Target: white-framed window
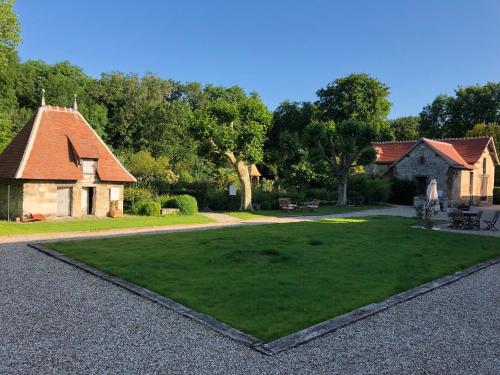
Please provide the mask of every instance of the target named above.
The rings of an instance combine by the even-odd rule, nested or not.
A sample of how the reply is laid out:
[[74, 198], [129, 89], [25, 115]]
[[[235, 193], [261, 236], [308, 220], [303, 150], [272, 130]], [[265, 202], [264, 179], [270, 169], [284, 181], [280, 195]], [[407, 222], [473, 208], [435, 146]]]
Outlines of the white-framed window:
[[95, 159], [81, 159], [82, 171], [84, 175], [95, 175], [97, 167], [97, 160]]
[[120, 197], [120, 189], [117, 187], [113, 187], [109, 189], [110, 202], [111, 201], [119, 201]]

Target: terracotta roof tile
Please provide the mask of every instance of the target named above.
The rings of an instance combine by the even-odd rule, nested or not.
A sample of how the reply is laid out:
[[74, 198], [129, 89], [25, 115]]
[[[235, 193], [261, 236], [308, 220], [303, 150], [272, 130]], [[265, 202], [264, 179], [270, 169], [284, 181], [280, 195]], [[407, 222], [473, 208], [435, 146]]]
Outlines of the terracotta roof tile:
[[[478, 137], [476, 138], [456, 138], [434, 139], [424, 139], [429, 146], [431, 146], [453, 165], [459, 168], [469, 168], [479, 160], [485, 148], [490, 144], [491, 137]], [[378, 142], [373, 144], [377, 152], [377, 159], [375, 163], [386, 164], [391, 164], [396, 162], [410, 150], [419, 140], [412, 140], [410, 141]]]
[[35, 116], [33, 116], [26, 124], [6, 148], [0, 155], [0, 178], [15, 178], [15, 176], [20, 164], [34, 124]]
[[[51, 180], [79, 180], [84, 177], [78, 164], [78, 158], [89, 158], [98, 159], [97, 174], [102, 181], [131, 182], [135, 180], [117, 160], [92, 129], [86, 122], [79, 112], [69, 108], [53, 106], [46, 106], [39, 109], [40, 122], [36, 124], [32, 119], [21, 131], [14, 141], [0, 157], [0, 177], [11, 178]], [[30, 150], [30, 134], [35, 135]], [[22, 162], [23, 154], [27, 155], [24, 167]], [[17, 176], [11, 171], [19, 169], [20, 174]], [[5, 173], [1, 172], [5, 169]]]

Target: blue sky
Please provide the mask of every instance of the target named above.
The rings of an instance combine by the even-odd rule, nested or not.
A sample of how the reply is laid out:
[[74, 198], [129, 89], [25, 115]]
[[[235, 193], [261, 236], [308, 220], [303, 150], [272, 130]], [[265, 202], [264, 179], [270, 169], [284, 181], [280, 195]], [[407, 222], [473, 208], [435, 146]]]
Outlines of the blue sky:
[[103, 72], [115, 71], [144, 73], [153, 72], [165, 78], [223, 85], [240, 85], [248, 91], [257, 91], [271, 110], [284, 100], [315, 101], [315, 91], [337, 78], [356, 72], [365, 72], [381, 80], [391, 88], [390, 99], [393, 105], [390, 117], [416, 114], [439, 93], [452, 93], [457, 86], [500, 80], [500, 0], [463, 0], [325, 1], [259, 1], [216, 1], [88, 0], [82, 1], [18, 0], [15, 7], [21, 22], [23, 42], [18, 50], [22, 59], [41, 59], [50, 63], [67, 60], [83, 68], [86, 73], [97, 77]]

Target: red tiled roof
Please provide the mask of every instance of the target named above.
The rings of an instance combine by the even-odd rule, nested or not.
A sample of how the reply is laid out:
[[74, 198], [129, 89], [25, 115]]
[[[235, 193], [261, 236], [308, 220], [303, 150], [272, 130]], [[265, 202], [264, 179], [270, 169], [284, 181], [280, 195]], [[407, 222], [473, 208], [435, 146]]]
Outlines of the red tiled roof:
[[33, 116], [20, 131], [6, 148], [0, 155], [0, 178], [15, 178], [16, 173], [23, 157], [25, 149], [29, 139], [35, 120], [35, 116]]
[[[46, 106], [39, 108], [36, 118], [28, 123], [0, 157], [0, 177], [10, 178], [46, 180], [79, 180], [83, 178], [82, 172], [77, 163], [79, 158], [90, 158], [98, 160], [97, 174], [102, 181], [132, 182], [136, 179], [122, 166], [78, 111], [63, 107]], [[15, 152], [9, 151], [12, 148]]]
[[435, 151], [439, 154], [452, 166], [456, 168], [472, 169], [472, 166], [467, 163], [457, 151], [452, 144], [429, 139], [423, 138], [423, 142], [424, 142]]
[[479, 137], [475, 138], [455, 138], [437, 139], [433, 140], [424, 138], [422, 140], [383, 142], [374, 143], [373, 145], [377, 152], [377, 159], [374, 163], [391, 164], [396, 162], [407, 153], [420, 141], [424, 141], [444, 158], [453, 166], [460, 168], [469, 168], [479, 160], [484, 150], [491, 143], [491, 137]]
[[393, 142], [386, 142], [374, 143], [373, 145], [376, 150], [378, 155], [376, 163], [387, 163], [391, 164], [396, 161], [400, 159], [409, 149], [415, 145], [419, 141], [397, 141]]

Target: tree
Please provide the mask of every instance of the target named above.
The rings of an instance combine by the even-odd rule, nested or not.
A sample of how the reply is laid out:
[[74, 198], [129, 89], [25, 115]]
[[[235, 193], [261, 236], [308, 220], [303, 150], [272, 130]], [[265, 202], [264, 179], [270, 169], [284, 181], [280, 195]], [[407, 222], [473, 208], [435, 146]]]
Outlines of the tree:
[[400, 117], [389, 121], [391, 130], [396, 140], [414, 140], [420, 138], [419, 128], [420, 116], [406, 116], [404, 117]]
[[478, 123], [500, 123], [500, 82], [489, 82], [484, 85], [473, 85], [465, 87], [459, 87], [455, 92], [455, 96], [438, 95], [432, 103], [424, 107], [420, 115], [421, 121], [420, 125], [421, 131], [424, 136], [435, 138], [442, 137], [462, 137]]
[[142, 150], [132, 155], [126, 163], [129, 170], [138, 180], [140, 182], [148, 184], [154, 179], [158, 179], [165, 180], [171, 183], [176, 181], [177, 177], [169, 167], [170, 162], [168, 158], [164, 156], [155, 159], [148, 150]]
[[8, 56], [16, 47], [20, 41], [20, 29], [18, 20], [13, 8], [14, 0], [0, 0], [0, 72], [4, 70], [8, 63]]
[[486, 124], [484, 123], [480, 123], [475, 125], [472, 129], [467, 132], [465, 136], [469, 137], [490, 136], [494, 139], [497, 152], [500, 152], [500, 124], [496, 123], [490, 123]]
[[390, 111], [391, 105], [388, 99], [390, 91], [386, 85], [366, 74], [352, 74], [346, 77], [338, 79], [316, 92], [318, 98], [317, 104], [319, 111], [319, 119], [323, 121], [332, 121], [337, 124], [346, 120], [358, 120], [368, 122], [381, 128], [387, 125], [387, 117]]
[[368, 122], [357, 120], [344, 120], [337, 124], [332, 121], [315, 121], [308, 126], [308, 137], [311, 141], [320, 151], [324, 159], [330, 166], [332, 173], [336, 178], [338, 189], [337, 205], [345, 205], [347, 202], [347, 180], [351, 169], [357, 165], [365, 165], [370, 163], [375, 160], [376, 155], [371, 143], [377, 139], [378, 133], [377, 128]]
[[267, 130], [270, 125], [272, 116], [257, 94], [246, 95], [242, 88], [236, 86], [228, 88], [207, 86], [204, 91], [204, 105], [196, 111], [196, 116], [192, 127], [200, 140], [206, 141], [211, 151], [226, 158], [235, 170], [238, 175], [242, 188], [240, 210], [252, 210], [252, 191], [249, 170], [251, 164], [261, 162], [263, 158], [263, 147]]
[[316, 111], [316, 107], [314, 104], [307, 102], [302, 103], [285, 101], [278, 106], [274, 112], [272, 124], [265, 146], [265, 164], [270, 170], [274, 178], [288, 186], [293, 186], [297, 188], [305, 187], [313, 185], [319, 185], [324, 186], [327, 179], [321, 172], [317, 165], [313, 165], [314, 163], [309, 147], [304, 137], [304, 133], [306, 128], [314, 118]]

